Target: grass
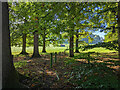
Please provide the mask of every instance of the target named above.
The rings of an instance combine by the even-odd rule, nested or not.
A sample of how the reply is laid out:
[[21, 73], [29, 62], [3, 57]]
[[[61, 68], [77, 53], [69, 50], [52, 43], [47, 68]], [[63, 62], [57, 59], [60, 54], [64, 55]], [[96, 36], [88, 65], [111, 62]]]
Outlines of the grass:
[[[99, 56], [104, 57], [109, 57], [109, 56], [113, 58], [118, 58], [118, 55], [115, 55], [119, 53], [118, 52], [114, 50], [110, 50], [105, 48], [99, 47], [101, 48], [95, 48], [84, 51], [79, 50], [81, 54], [82, 53], [93, 52], [97, 53], [98, 51], [99, 55]], [[68, 48], [68, 45], [65, 46], [67, 47], [56, 47], [50, 46], [46, 47], [46, 49], [47, 53], [42, 53], [42, 47], [39, 47], [39, 53], [41, 54], [45, 54], [59, 52], [64, 52], [64, 50]], [[11, 47], [12, 53], [13, 55], [17, 55], [18, 54], [22, 51], [22, 47]], [[33, 52], [33, 47], [27, 47], [26, 49], [27, 53], [32, 54]], [[68, 53], [69, 53], [69, 50], [65, 51]], [[76, 52], [75, 55], [77, 54], [78, 55]]]
[[[96, 52], [103, 53], [114, 52], [118, 52], [114, 50], [111, 50], [100, 47], [101, 48], [95, 48], [84, 51], [79, 51], [82, 52]], [[67, 45], [66, 47], [56, 47], [50, 46], [52, 47], [46, 47], [46, 51], [49, 53], [54, 52], [64, 52], [65, 49], [67, 49]], [[18, 54], [22, 51], [22, 47], [11, 47], [12, 53], [13, 55]], [[27, 47], [26, 50], [27, 52], [32, 54], [33, 52], [33, 47]], [[42, 47], [39, 47], [39, 52], [42, 52]]]
[[[70, 73], [70, 79], [69, 77], [68, 82], [70, 82], [76, 85], [79, 85], [75, 88], [118, 88], [118, 82], [119, 84], [118, 79], [115, 73], [111, 68], [107, 67], [108, 63], [105, 62], [112, 62], [114, 63], [110, 65], [116, 66], [114, 65], [119, 65], [119, 61], [110, 60], [100, 63], [96, 62], [92, 64], [93, 63], [89, 64], [85, 63], [80, 64], [80, 62], [75, 60], [75, 59], [86, 58], [88, 58], [84, 56], [88, 53], [80, 53], [78, 57], [78, 55], [74, 56], [74, 58], [68, 59], [67, 58], [65, 62], [67, 66], [68, 65], [73, 65], [69, 67], [73, 68], [72, 71], [68, 72]], [[96, 60], [93, 57], [94, 61]]]
[[105, 48], [99, 47], [101, 48], [95, 48], [84, 51], [82, 52], [96, 52], [103, 53], [114, 52], [118, 52], [114, 50], [110, 50]]
[[[67, 47], [56, 47], [50, 46], [52, 47], [46, 47], [46, 51], [47, 53], [58, 52], [64, 52], [65, 49], [67, 49]], [[18, 54], [22, 51], [22, 47], [11, 47], [12, 53], [13, 55], [17, 55]], [[32, 54], [33, 52], [33, 47], [27, 47], [26, 49], [27, 53], [28, 53]], [[42, 47], [39, 47], [39, 52], [42, 53]]]
[[[64, 60], [65, 66], [60, 68], [60, 70], [64, 71], [65, 68], [69, 68], [71, 71], [68, 70], [67, 72], [68, 77], [66, 79], [65, 77], [65, 82], [68, 83], [72, 83], [72, 85], [76, 85], [77, 87], [75, 88], [117, 88], [118, 86], [118, 81], [116, 75], [111, 69], [107, 67], [107, 62], [112, 62], [114, 66], [117, 65], [119, 65], [119, 62], [117, 61], [112, 60], [112, 59], [101, 63], [95, 62], [96, 63], [92, 64], [92, 58], [94, 62], [95, 60], [94, 56], [95, 57], [97, 57], [96, 52], [97, 52], [98, 52], [100, 57], [117, 57], [117, 51], [113, 50], [109, 50], [104, 48], [94, 48], [84, 51], [80, 51], [80, 53], [75, 53], [75, 56], [72, 58], [68, 58], [70, 57], [62, 58], [66, 60]], [[33, 75], [38, 73], [32, 72], [34, 71], [30, 72], [28, 71], [32, 70], [30, 68], [26, 68], [26, 66], [32, 65], [35, 67], [34, 68], [32, 67], [33, 70], [36, 69], [34, 70], [38, 69], [34, 66], [37, 66], [39, 64], [36, 62], [36, 65], [33, 65], [35, 62], [34, 63], [27, 63], [27, 61], [26, 60], [22, 60], [18, 62], [14, 62], [14, 64], [15, 68], [19, 69], [20, 67], [20, 70], [25, 69], [21, 73], [28, 77], [30, 73], [30, 75], [35, 76]], [[51, 47], [46, 47], [47, 54], [51, 53], [52, 52], [64, 52], [65, 49], [67, 49], [67, 47], [57, 47], [49, 46]], [[89, 64], [85, 63], [80, 64], [80, 61], [76, 60], [79, 59], [88, 59], [87, 57], [88, 52], [95, 52], [95, 53], [91, 54], [91, 63]], [[17, 56], [21, 51], [22, 49], [22, 47], [12, 47], [12, 54]], [[27, 53], [32, 54], [33, 52], [33, 47], [26, 47]], [[40, 54], [44, 54], [46, 53], [42, 53], [42, 47], [39, 47], [39, 50]], [[45, 64], [41, 64], [41, 66], [43, 65]], [[60, 66], [62, 65], [59, 65], [56, 67]], [[63, 74], [60, 75], [64, 76]], [[32, 84], [34, 81], [33, 79]], [[35, 61], [35, 59], [33, 60]], [[116, 53], [113, 53], [114, 52]]]
[[14, 62], [14, 64], [15, 68], [19, 68], [26, 65], [27, 63], [27, 61], [21, 61], [17, 62]]
[[[118, 88], [118, 81], [116, 76], [113, 72], [113, 71], [108, 68], [104, 65], [105, 66], [101, 65], [97, 66], [98, 67], [92, 66], [92, 67], [88, 64], [84, 65], [83, 63], [83, 65], [75, 67], [74, 65], [73, 74], [75, 74], [73, 78], [72, 80], [71, 78], [71, 82], [78, 84], [78, 87], [76, 88]], [[75, 79], [76, 77], [76, 81]]]

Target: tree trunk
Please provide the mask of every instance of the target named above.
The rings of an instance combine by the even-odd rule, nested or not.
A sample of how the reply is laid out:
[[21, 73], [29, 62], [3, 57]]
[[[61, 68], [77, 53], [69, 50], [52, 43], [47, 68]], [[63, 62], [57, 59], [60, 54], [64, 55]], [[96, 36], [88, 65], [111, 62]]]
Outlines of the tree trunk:
[[[118, 2], [118, 48], [119, 46], [118, 50], [119, 60], [120, 63], [120, 2]], [[118, 81], [120, 81], [120, 69], [119, 69], [117, 74], [118, 76]], [[117, 88], [120, 88], [120, 84], [119, 87]]]
[[46, 52], [45, 41], [45, 35], [43, 35], [43, 48], [42, 52], [46, 53], [44, 52]]
[[19, 88], [19, 83], [17, 73], [13, 64], [13, 58], [11, 54], [10, 40], [10, 36], [9, 23], [9, 17], [8, 4], [6, 2], [2, 2], [2, 3], [0, 1], [0, 4], [2, 4], [2, 84], [2, 88]]
[[72, 34], [70, 37], [70, 43], [69, 47], [70, 51], [70, 57], [74, 57], [74, 36]]
[[76, 51], [74, 52], [79, 53], [78, 44], [78, 40], [79, 36], [78, 33], [78, 29], [77, 31], [76, 34], [77, 32], [76, 37]]
[[38, 34], [36, 30], [34, 33], [34, 51], [32, 57], [32, 58], [39, 57], [40, 57], [39, 53], [38, 44]]
[[26, 52], [26, 36], [28, 35], [24, 34], [23, 35], [22, 39], [23, 39], [22, 51], [23, 52], [19, 53], [25, 55], [29, 53]]
[[118, 47], [119, 58], [120, 60], [120, 1], [118, 4], [118, 28], [119, 26], [118, 31], [118, 43], [119, 49]]
[[2, 90], [2, 3], [0, 1], [0, 90]]

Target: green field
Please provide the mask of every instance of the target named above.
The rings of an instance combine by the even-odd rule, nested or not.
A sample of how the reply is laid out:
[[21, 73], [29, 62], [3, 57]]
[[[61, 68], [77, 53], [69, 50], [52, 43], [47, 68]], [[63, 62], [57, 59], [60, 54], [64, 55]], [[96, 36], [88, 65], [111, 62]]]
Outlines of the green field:
[[[66, 49], [68, 48], [66, 47], [46, 47], [46, 51], [47, 53], [56, 52], [62, 52]], [[12, 53], [13, 55], [17, 55], [18, 54], [22, 51], [22, 47], [11, 47]], [[27, 47], [26, 49], [27, 53], [32, 54], [33, 53], [33, 49], [35, 48], [31, 47]], [[39, 51], [41, 54], [42, 50], [42, 47], [39, 47]]]
[[[117, 51], [113, 50], [111, 50], [100, 47], [101, 48], [95, 48], [84, 51], [78, 50], [82, 53], [92, 52], [105, 53], [109, 53], [116, 52], [117, 54]], [[57, 52], [64, 52], [64, 50], [68, 48], [68, 44], [66, 47], [55, 47], [51, 46], [47, 47], [46, 48], [47, 53], [51, 53], [54, 52], [52, 53]], [[11, 47], [12, 53], [13, 55], [17, 55], [18, 54], [22, 51], [22, 47]], [[27, 47], [26, 49], [27, 53], [32, 54], [33, 52], [33, 47]], [[39, 53], [42, 53], [42, 47], [39, 47]], [[68, 50], [65, 52], [70, 52]]]

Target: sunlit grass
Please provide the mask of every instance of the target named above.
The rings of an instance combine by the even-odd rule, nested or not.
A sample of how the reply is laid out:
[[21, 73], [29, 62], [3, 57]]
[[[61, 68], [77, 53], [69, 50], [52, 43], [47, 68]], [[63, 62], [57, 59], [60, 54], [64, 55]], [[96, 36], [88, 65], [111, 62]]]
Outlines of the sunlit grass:
[[[56, 47], [50, 46], [52, 47], [46, 47], [46, 52], [49, 53], [60, 52], [64, 52], [65, 49], [67, 49], [67, 47]], [[13, 55], [17, 55], [18, 54], [22, 51], [22, 47], [11, 47], [12, 53]], [[27, 47], [26, 49], [27, 53], [32, 54], [33, 52], [33, 47]], [[39, 47], [39, 53], [42, 53], [42, 47]]]
[[[95, 48], [84, 51], [78, 50], [82, 53], [92, 52], [105, 53], [110, 53], [114, 52], [119, 53], [117, 51], [113, 50], [111, 50], [100, 47], [101, 48]], [[68, 48], [68, 46], [64, 47], [57, 47], [49, 46], [51, 47], [46, 47], [47, 54], [48, 53], [60, 52], [64, 52], [64, 50]], [[13, 55], [17, 55], [18, 54], [22, 51], [22, 47], [11, 47], [12, 53]], [[26, 49], [27, 53], [32, 54], [33, 52], [33, 47], [27, 47]], [[39, 47], [39, 53], [42, 53], [42, 47]], [[70, 50], [65, 51], [68, 53], [69, 51]], [[117, 57], [117, 56], [116, 55], [116, 57]]]
[[[114, 52], [118, 52], [114, 50], [110, 50], [103, 48], [93, 48], [95, 49], [91, 49], [84, 51], [78, 50], [81, 52], [79, 53], [75, 53], [75, 56], [77, 57], [71, 58], [68, 57], [64, 60], [65, 66], [66, 67], [62, 67], [63, 69], [69, 66], [72, 67], [72, 71], [68, 72], [69, 74], [67, 75], [69, 75], [67, 80], [65, 81], [70, 82], [74, 84], [78, 84], [78, 87], [76, 88], [92, 88], [90, 87], [95, 88], [100, 88], [105, 87], [105, 88], [109, 87], [109, 86], [113, 88], [117, 88], [118, 87], [118, 83], [116, 75], [113, 72], [112, 74], [112, 70], [107, 68], [104, 63], [101, 65], [101, 62], [99, 66], [99, 63], [93, 63], [96, 65], [92, 66], [89, 66], [93, 64], [81, 64], [77, 63], [81, 60], [78, 61], [78, 57], [79, 59], [82, 58], [86, 58], [86, 62], [87, 60], [86, 55], [84, 55], [88, 53], [86, 52], [98, 52], [100, 55], [100, 57], [104, 57], [102, 56], [108, 57], [104, 55], [116, 55], [116, 53], [111, 53]], [[23, 69], [21, 74], [23, 74], [28, 77], [31, 72], [30, 71], [29, 73], [30, 69], [25, 67], [28, 65], [30, 65], [31, 64], [26, 61], [28, 60], [21, 60], [23, 61], [14, 62], [15, 69], [16, 68], [21, 70], [22, 69]], [[67, 47], [56, 47], [50, 46], [52, 47], [46, 47], [46, 49], [47, 53], [42, 53], [42, 47], [39, 47], [39, 50], [40, 54], [48, 54], [52, 52], [64, 52], [65, 49], [67, 49]], [[17, 56], [17, 54], [18, 54], [22, 51], [22, 47], [12, 47], [12, 54]], [[26, 48], [27, 52], [27, 53], [32, 54], [33, 52], [33, 47], [28, 47]], [[111, 62], [113, 62], [117, 65], [119, 65], [119, 63], [114, 61], [111, 58]], [[89, 56], [91, 56], [95, 55], [95, 57], [97, 57], [96, 53], [94, 53]], [[49, 74], [52, 72], [46, 72]], [[32, 72], [33, 75], [33, 73], [35, 74], [36, 72]], [[67, 53], [69, 51], [68, 49]], [[92, 63], [92, 61], [89, 62]], [[32, 83], [34, 82], [33, 80]], [[103, 65], [104, 64], [104, 68]], [[103, 77], [104, 75], [104, 79]], [[110, 63], [110, 60], [109, 61]], [[77, 79], [74, 79], [75, 78]]]
[[105, 48], [100, 47], [98, 48], [89, 49], [85, 51], [82, 52], [94, 52], [103, 53], [114, 52], [118, 52], [114, 50], [110, 50]]

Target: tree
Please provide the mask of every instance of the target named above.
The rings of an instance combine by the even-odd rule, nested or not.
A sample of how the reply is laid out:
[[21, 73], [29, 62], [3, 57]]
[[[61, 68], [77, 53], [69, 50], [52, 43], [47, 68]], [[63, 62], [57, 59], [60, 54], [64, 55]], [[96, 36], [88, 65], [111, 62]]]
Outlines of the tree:
[[34, 35], [34, 51], [32, 57], [32, 58], [41, 57], [39, 54], [38, 41], [38, 31], [37, 30], [33, 33]]
[[[32, 18], [31, 19], [32, 25], [35, 25], [33, 26], [38, 27], [34, 29], [38, 29], [38, 34], [40, 34], [43, 40], [43, 46], [42, 44], [43, 48], [42, 52], [46, 52], [46, 43], [46, 39], [50, 39], [48, 40], [47, 41], [51, 41], [51, 37], [48, 35], [53, 34], [55, 35], [55, 31], [53, 30], [54, 28], [52, 27], [55, 27], [53, 21], [54, 23], [54, 20], [55, 16], [54, 18], [55, 14], [56, 13], [60, 10], [57, 11], [56, 9], [57, 5], [56, 6], [57, 2], [56, 4], [54, 3], [36, 3], [34, 4], [38, 6], [34, 6], [35, 8], [36, 9], [32, 12], [35, 13], [31, 16]], [[37, 22], [35, 24], [32, 22]], [[41, 15], [38, 14], [41, 13]]]
[[2, 40], [3, 38], [2, 43], [2, 87], [5, 88], [19, 88], [20, 85], [18, 79], [17, 73], [13, 64], [13, 56], [11, 54], [10, 40], [10, 36], [9, 23], [9, 14], [8, 7], [8, 3], [4, 2], [0, 2], [0, 3], [2, 6]]
[[27, 35], [25, 34], [24, 33], [22, 37], [23, 41], [22, 44], [23, 42], [22, 48], [22, 52], [19, 54], [24, 54], [22, 55], [26, 54], [24, 55], [28, 54], [26, 51], [26, 39]]
[[[70, 46], [69, 44], [70, 52], [70, 57], [73, 57], [74, 55], [74, 35], [72, 33], [70, 36]], [[73, 30], [72, 31], [73, 33]]]
[[[118, 53], [119, 57], [119, 62], [120, 60], [120, 2], [118, 2], [118, 48], [119, 46], [118, 51], [119, 55]], [[120, 70], [119, 68], [118, 75], [118, 80], [120, 80]]]
[[[89, 5], [90, 4], [85, 3], [81, 3], [77, 2], [79, 3], [63, 3], [62, 7], [63, 6], [64, 6], [63, 9], [62, 9], [60, 14], [58, 14], [58, 15], [60, 19], [62, 24], [65, 24], [65, 28], [64, 32], [68, 32], [69, 34], [68, 33], [70, 40], [69, 38], [70, 42], [69, 49], [70, 57], [73, 57], [74, 55], [74, 39], [75, 37], [73, 36], [77, 34], [75, 31], [81, 28], [82, 28], [82, 29], [86, 27], [87, 26], [82, 26], [85, 25], [89, 15], [88, 15], [89, 13], [84, 11], [85, 7], [86, 9], [88, 5], [91, 6], [92, 4]], [[81, 23], [81, 21], [85, 20], [83, 19], [86, 19], [84, 23]], [[78, 42], [77, 44], [75, 45], [78, 46]], [[77, 40], [78, 38], [76, 38]], [[79, 41], [78, 40], [77, 41], [77, 42]]]
[[[12, 2], [14, 3], [9, 3], [10, 7], [9, 9], [11, 10], [9, 10], [10, 16], [9, 14], [10, 18], [10, 23], [11, 29], [10, 27], [11, 33], [11, 39], [12, 43], [10, 44], [15, 45], [13, 44], [17, 45], [19, 42], [19, 45], [20, 47], [22, 42], [22, 52], [19, 54], [28, 54], [26, 51], [26, 38], [28, 33], [29, 35], [29, 25], [28, 27], [29, 23], [29, 16], [27, 16], [31, 13], [28, 11], [28, 7], [31, 5], [28, 3], [27, 4], [23, 2], [22, 3], [18, 3]], [[20, 44], [20, 41], [22, 35], [22, 40]], [[13, 33], [17, 32], [16, 33], [16, 34]], [[17, 40], [18, 39], [18, 41], [14, 41]], [[28, 14], [25, 14], [26, 13]]]
[[79, 35], [78, 34], [78, 30], [76, 30], [76, 51], [74, 52], [79, 53], [78, 46]]
[[[98, 4], [100, 8], [101, 7], [104, 9], [98, 10], [100, 9], [97, 10], [98, 16], [96, 16], [101, 18], [103, 19], [99, 22], [101, 23], [106, 22], [107, 24], [107, 28], [108, 28], [112, 31], [108, 31], [110, 32], [106, 35], [106, 39], [108, 39], [105, 41], [110, 41], [110, 39], [113, 41], [118, 39], [118, 46], [119, 46], [118, 50], [119, 54], [119, 59], [120, 57], [120, 28], [119, 30], [120, 24], [120, 8], [119, 3], [115, 2], [116, 3], [106, 2], [108, 3], [104, 3], [100, 4], [102, 5]], [[101, 30], [105, 32], [107, 31], [105, 30]], [[118, 27], [118, 32], [117, 30]], [[116, 37], [117, 36], [119, 37]]]
[[[42, 25], [40, 26], [40, 31], [39, 32], [40, 32], [40, 34], [42, 37], [43, 40], [42, 41], [43, 41], [43, 45], [42, 46], [43, 46], [43, 49], [42, 52], [44, 52], [45, 53], [46, 52], [46, 39], [48, 38], [48, 39], [50, 39], [50, 36], [49, 35], [50, 35], [50, 33], [52, 33], [53, 30], [52, 30], [52, 26], [53, 24], [51, 24], [53, 22], [50, 20], [54, 18], [51, 18], [48, 20], [48, 19], [46, 19], [48, 16], [46, 16], [46, 18], [42, 18], [41, 22], [43, 23], [44, 25]], [[50, 12], [49, 12], [50, 15]], [[48, 14], [47, 15], [48, 15]], [[50, 17], [50, 16], [49, 17]]]
[[[21, 25], [17, 25], [15, 26], [19, 26], [18, 34], [20, 34], [19, 32], [23, 33], [22, 34], [23, 39], [22, 52], [20, 53], [25, 53], [26, 55], [25, 49], [26, 51], [26, 39], [25, 39], [27, 34], [29, 34], [29, 32], [33, 32], [33, 33], [36, 32], [37, 29], [38, 34], [43, 34], [41, 35], [43, 38], [43, 52], [45, 52], [45, 42], [46, 36], [48, 33], [49, 32], [47, 28], [46, 27], [48, 26], [46, 26], [48, 22], [51, 23], [51, 22], [54, 17], [54, 13], [56, 13], [52, 11], [54, 11], [53, 9], [55, 8], [52, 8], [52, 4], [54, 7], [54, 3], [32, 3], [28, 2], [24, 3], [24, 2], [22, 3], [12, 3], [15, 4], [10, 6], [12, 6], [11, 9], [11, 16], [12, 16], [14, 17], [10, 20], [12, 21], [12, 19], [14, 23], [15, 21], [18, 22], [18, 21], [21, 22]], [[30, 31], [31, 30], [27, 30], [32, 27], [33, 29]], [[46, 29], [41, 28], [41, 27], [45, 27]], [[29, 10], [25, 10], [27, 9], [29, 8]], [[21, 26], [22, 28], [19, 27]], [[13, 35], [12, 38], [14, 37]], [[40, 51], [35, 51], [38, 52]], [[46, 25], [44, 25], [45, 23]], [[13, 38], [12, 40], [14, 40]], [[25, 14], [26, 13], [28, 14]], [[25, 23], [22, 23], [23, 22]]]
[[[22, 35], [23, 33], [22, 37], [23, 41], [22, 39], [22, 51], [23, 52], [19, 53], [24, 55], [28, 54], [26, 51], [26, 42], [27, 34], [29, 33], [23, 32]], [[26, 18], [25, 20], [24, 18], [24, 22], [26, 25], [27, 21]], [[24, 26], [28, 27], [27, 26], [27, 25]], [[24, 29], [24, 28], [23, 27], [23, 29]]]
[[118, 41], [119, 51], [118, 49], [119, 56], [119, 60], [120, 58], [120, 1], [118, 4]]

